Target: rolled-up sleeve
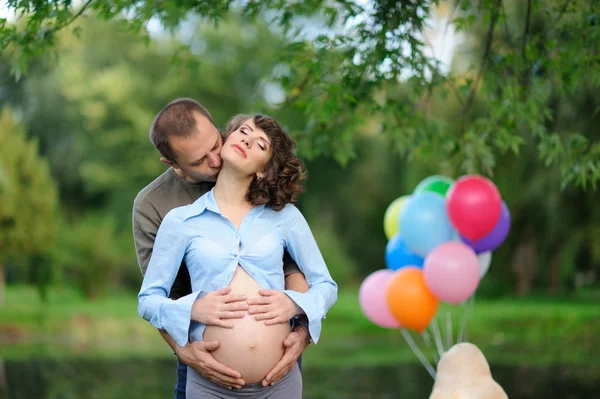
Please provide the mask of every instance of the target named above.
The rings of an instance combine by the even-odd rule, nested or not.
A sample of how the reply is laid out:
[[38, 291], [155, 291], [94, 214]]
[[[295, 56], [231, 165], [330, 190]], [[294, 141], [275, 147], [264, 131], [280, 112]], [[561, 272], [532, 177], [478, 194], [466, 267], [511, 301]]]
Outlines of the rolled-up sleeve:
[[305, 313], [309, 322], [309, 332], [314, 343], [318, 342], [321, 331], [321, 322], [330, 308], [337, 300], [337, 285], [331, 276], [309, 226], [304, 217], [296, 207], [289, 205], [290, 221], [285, 240], [287, 249], [305, 276], [310, 288], [305, 294], [289, 290], [284, 291]]
[[152, 254], [138, 297], [138, 313], [155, 327], [167, 331], [179, 346], [183, 346], [188, 343], [191, 319], [191, 311], [193, 303], [202, 293], [198, 292], [190, 294], [176, 300], [168, 299], [169, 292], [176, 277], [187, 248], [188, 240], [184, 232], [183, 219], [177, 214], [176, 210], [172, 210], [165, 217], [161, 224], [156, 237]]

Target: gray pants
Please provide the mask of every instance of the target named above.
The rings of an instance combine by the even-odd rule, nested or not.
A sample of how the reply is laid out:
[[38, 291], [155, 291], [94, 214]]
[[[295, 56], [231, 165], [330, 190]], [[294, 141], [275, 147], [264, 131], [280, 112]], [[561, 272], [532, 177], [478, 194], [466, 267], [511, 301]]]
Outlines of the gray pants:
[[290, 372], [279, 381], [272, 386], [262, 387], [261, 382], [253, 384], [248, 384], [239, 389], [228, 389], [212, 382], [206, 379], [189, 366], [187, 372], [186, 399], [235, 399], [239, 398], [256, 399], [302, 399], [302, 377], [297, 362]]

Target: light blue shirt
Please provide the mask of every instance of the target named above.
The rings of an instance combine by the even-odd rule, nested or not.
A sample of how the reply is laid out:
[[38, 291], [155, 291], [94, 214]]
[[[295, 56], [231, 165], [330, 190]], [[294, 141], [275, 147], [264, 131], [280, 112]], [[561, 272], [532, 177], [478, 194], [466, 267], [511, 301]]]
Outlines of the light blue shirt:
[[[337, 284], [333, 281], [306, 220], [294, 205], [288, 204], [279, 213], [263, 205], [255, 207], [246, 215], [238, 229], [221, 213], [211, 190], [192, 204], [171, 210], [162, 221], [155, 240], [153, 251], [138, 297], [138, 313], [156, 328], [166, 330], [179, 346], [183, 346], [189, 341], [201, 341], [206, 325], [191, 320], [191, 310], [194, 301], [203, 294], [223, 288], [229, 285], [239, 264], [262, 288], [283, 290], [306, 314], [309, 321], [309, 333], [314, 343], [318, 342], [321, 330], [321, 321], [337, 299]], [[305, 294], [284, 289], [283, 256], [285, 248], [296, 262], [305, 276], [310, 288]], [[169, 299], [168, 295], [182, 260], [186, 263], [190, 274], [193, 293], [176, 300]]]

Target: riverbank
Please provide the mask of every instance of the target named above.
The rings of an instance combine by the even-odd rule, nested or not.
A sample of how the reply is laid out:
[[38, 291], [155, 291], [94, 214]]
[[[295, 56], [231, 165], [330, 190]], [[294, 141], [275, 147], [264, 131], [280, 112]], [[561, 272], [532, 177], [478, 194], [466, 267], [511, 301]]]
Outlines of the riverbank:
[[[86, 301], [71, 289], [51, 289], [48, 304], [41, 303], [33, 287], [18, 286], [7, 288], [5, 305], [0, 310], [0, 355], [7, 360], [34, 357], [124, 358], [133, 357], [159, 358], [173, 356], [157, 332], [137, 315], [137, 302], [134, 294], [114, 293], [97, 301]], [[591, 366], [596, 364], [600, 350], [600, 307], [593, 302], [540, 299], [483, 300], [477, 298], [467, 324], [468, 340], [479, 346], [491, 362], [499, 364], [542, 365], [578, 364]], [[417, 360], [399, 331], [379, 328], [368, 321], [358, 307], [357, 290], [340, 290], [339, 299], [324, 321], [323, 334], [318, 347], [309, 348], [304, 355], [310, 364], [326, 366], [380, 365], [410, 362]], [[461, 324], [469, 313], [467, 306], [441, 307], [438, 315], [441, 344], [448, 347], [448, 319], [452, 322], [452, 343], [456, 342]], [[427, 346], [422, 337], [412, 333], [420, 348], [426, 350], [431, 359], [437, 350], [434, 344]]]

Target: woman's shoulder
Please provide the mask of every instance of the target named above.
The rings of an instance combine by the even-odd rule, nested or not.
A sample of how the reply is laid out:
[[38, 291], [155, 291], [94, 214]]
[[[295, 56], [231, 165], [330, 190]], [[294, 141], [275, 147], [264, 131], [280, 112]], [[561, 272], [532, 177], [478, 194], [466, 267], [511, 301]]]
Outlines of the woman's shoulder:
[[285, 219], [291, 221], [297, 218], [302, 216], [302, 214], [298, 208], [293, 204], [287, 203], [280, 211], [276, 211], [271, 208], [266, 208], [269, 213], [274, 217], [278, 219]]
[[161, 224], [170, 223], [181, 223], [185, 220], [185, 215], [188, 213], [190, 208], [193, 204], [188, 204], [190, 205], [185, 205], [173, 208], [166, 214]]
[[211, 192], [209, 191], [201, 196], [190, 204], [185, 205], [176, 207], [170, 210], [165, 216], [165, 220], [169, 219], [170, 221], [174, 221], [183, 222], [191, 217], [197, 216], [203, 213], [206, 209], [210, 207], [211, 201]]

